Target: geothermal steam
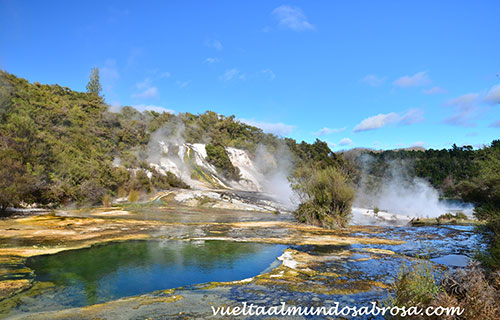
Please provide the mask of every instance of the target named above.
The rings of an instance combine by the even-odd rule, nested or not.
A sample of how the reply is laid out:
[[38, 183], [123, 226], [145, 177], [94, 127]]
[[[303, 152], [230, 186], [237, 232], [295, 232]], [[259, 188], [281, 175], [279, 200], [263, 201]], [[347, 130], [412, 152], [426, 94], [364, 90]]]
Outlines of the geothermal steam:
[[[240, 169], [241, 177], [240, 181], [226, 181], [232, 188], [237, 190], [265, 192], [290, 209], [295, 209], [296, 203], [288, 178], [292, 168], [291, 153], [284, 143], [271, 153], [264, 145], [259, 145], [253, 157], [246, 151], [230, 147], [226, 149], [233, 165]], [[191, 169], [184, 161], [184, 154], [189, 147], [192, 151], [197, 165], [205, 168], [217, 178], [215, 168], [205, 160], [204, 144], [187, 144], [183, 138], [184, 126], [181, 122], [165, 126], [155, 132], [150, 139], [148, 146], [147, 157], [148, 162], [160, 172], [169, 171], [175, 174], [196, 189], [206, 189], [203, 185], [191, 178]], [[203, 142], [210, 141], [205, 136]]]
[[408, 164], [394, 161], [390, 163], [385, 175], [380, 181], [369, 175], [368, 171], [373, 160], [371, 156], [364, 154], [361, 159], [363, 164], [360, 186], [356, 192], [355, 206], [367, 208], [376, 208], [392, 213], [400, 214], [412, 217], [437, 217], [442, 214], [450, 212], [462, 211], [467, 214], [471, 214], [473, 208], [471, 204], [455, 203], [440, 200], [440, 195], [438, 191], [430, 185], [429, 181], [416, 177], [410, 177], [408, 173]]

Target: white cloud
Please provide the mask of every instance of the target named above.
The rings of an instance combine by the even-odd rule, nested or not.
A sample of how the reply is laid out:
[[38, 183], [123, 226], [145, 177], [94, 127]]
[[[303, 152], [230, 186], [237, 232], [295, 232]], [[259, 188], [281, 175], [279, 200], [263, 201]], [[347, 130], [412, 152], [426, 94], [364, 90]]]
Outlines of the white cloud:
[[332, 149], [336, 148], [338, 146], [336, 144], [331, 142], [327, 142], [328, 146]]
[[220, 60], [219, 58], [208, 57], [210, 58], [206, 58], [204, 61], [204, 63], [211, 64], [217, 63], [221, 61]]
[[409, 125], [420, 122], [424, 120], [423, 115], [423, 111], [420, 109], [410, 109], [405, 113], [400, 115], [399, 119], [397, 122], [404, 125]]
[[423, 86], [428, 84], [432, 82], [431, 81], [427, 74], [427, 71], [422, 71], [424, 72], [419, 72], [411, 76], [407, 75], [401, 77], [393, 82], [394, 85], [404, 88], [408, 87], [412, 87]]
[[396, 122], [398, 119], [398, 114], [393, 112], [392, 113], [384, 114], [380, 114], [365, 119], [354, 128], [354, 132], [366, 131], [380, 128], [392, 123]]
[[500, 84], [491, 88], [490, 90], [487, 94], [484, 100], [489, 103], [496, 104], [496, 103], [500, 103]]
[[209, 47], [214, 48], [219, 51], [221, 51], [223, 49], [223, 45], [222, 44], [219, 40], [213, 39], [208, 39], [205, 41], [205, 45]]
[[146, 78], [142, 81], [137, 83], [136, 84], [137, 89], [141, 90], [146, 89], [152, 87], [152, 82], [150, 77]]
[[381, 85], [386, 81], [386, 77], [384, 77], [380, 78], [375, 75], [371, 74], [368, 74], [370, 75], [366, 75], [362, 80], [361, 78], [361, 82], [363, 82], [373, 87], [376, 87]]
[[246, 77], [244, 73], [242, 73], [237, 69], [233, 68], [233, 69], [226, 70], [224, 74], [219, 77], [219, 79], [225, 81], [229, 81], [234, 79], [245, 80]]
[[163, 79], [163, 78], [167, 78], [171, 76], [171, 73], [169, 72], [161, 72], [158, 76], [158, 78]]
[[136, 87], [141, 92], [133, 94], [132, 94], [131, 98], [143, 98], [141, 99], [156, 98], [158, 95], [158, 88], [152, 85], [152, 80], [149, 76], [142, 81], [137, 83], [136, 82]]
[[355, 132], [367, 131], [376, 129], [392, 124], [408, 125], [422, 121], [423, 121], [423, 112], [419, 109], [411, 109], [404, 113], [400, 114], [393, 112], [386, 114], [379, 114], [365, 119], [355, 126], [354, 131]]
[[181, 89], [184, 88], [190, 84], [191, 80], [183, 81], [178, 80], [177, 82], [176, 80], [176, 83]]
[[325, 127], [314, 133], [314, 134], [319, 136], [328, 135], [330, 134], [342, 132], [346, 130], [347, 128], [348, 127], [340, 128], [329, 128]]
[[469, 93], [471, 94], [466, 94], [450, 100], [448, 102], [449, 105], [468, 105], [475, 104], [478, 102], [479, 94], [477, 93]]
[[[444, 120], [444, 122], [452, 125], [468, 127], [474, 127], [476, 119], [489, 109], [489, 107], [483, 104], [495, 104], [500, 103], [500, 84], [493, 86], [486, 94], [486, 90], [482, 93], [469, 93], [447, 101], [448, 102], [444, 105], [452, 108], [452, 114]], [[496, 123], [489, 125], [494, 127]]]
[[308, 22], [306, 17], [300, 8], [286, 5], [281, 5], [273, 10], [272, 14], [278, 21], [280, 26], [286, 28], [290, 29], [294, 31], [300, 31], [313, 30], [314, 26]]
[[442, 94], [447, 92], [448, 91], [444, 89], [437, 86], [436, 86], [429, 89], [423, 89], [422, 92], [427, 95], [429, 95]]
[[152, 87], [148, 88], [139, 93], [135, 94], [132, 95], [132, 98], [144, 98], [142, 99], [154, 98], [158, 96], [158, 91], [157, 87]]
[[259, 72], [270, 80], [274, 80], [276, 76], [274, 72], [272, 70], [268, 69], [264, 69]]
[[349, 138], [344, 138], [340, 140], [338, 144], [341, 146], [349, 146], [353, 144], [353, 141]]
[[163, 113], [164, 112], [174, 114], [175, 112], [174, 110], [168, 109], [160, 106], [152, 105], [138, 104], [140, 105], [134, 105], [133, 107], [139, 111], [141, 112], [146, 110], [151, 111], [155, 111], [159, 113]]
[[285, 136], [291, 133], [295, 128], [295, 126], [289, 125], [284, 124], [280, 122], [278, 123], [274, 123], [262, 122], [251, 120], [244, 119], [240, 119], [238, 120], [249, 125], [257, 127], [261, 129], [265, 132], [267, 133], [271, 133], [280, 136]]
[[446, 104], [453, 109], [453, 113], [450, 117], [446, 118], [444, 122], [453, 125], [468, 127], [476, 126], [472, 121], [479, 115], [480, 111], [478, 104], [480, 100], [480, 95], [477, 93], [469, 93], [450, 100]]

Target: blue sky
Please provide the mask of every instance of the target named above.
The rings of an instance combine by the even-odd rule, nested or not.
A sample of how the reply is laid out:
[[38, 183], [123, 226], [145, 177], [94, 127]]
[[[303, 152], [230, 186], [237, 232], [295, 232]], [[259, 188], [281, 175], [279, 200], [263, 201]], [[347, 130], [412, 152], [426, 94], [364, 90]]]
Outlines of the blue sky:
[[137, 1], [0, 1], [0, 68], [34, 82], [53, 83], [84, 91], [91, 67], [99, 67], [106, 101], [114, 107], [129, 105], [142, 109], [166, 109], [175, 112], [201, 113], [208, 109], [226, 115], [234, 114], [237, 118], [277, 134], [311, 142], [318, 138], [329, 142], [334, 150], [362, 147], [387, 149], [420, 145], [430, 148], [449, 147], [452, 143], [480, 146], [500, 137], [500, 1]]

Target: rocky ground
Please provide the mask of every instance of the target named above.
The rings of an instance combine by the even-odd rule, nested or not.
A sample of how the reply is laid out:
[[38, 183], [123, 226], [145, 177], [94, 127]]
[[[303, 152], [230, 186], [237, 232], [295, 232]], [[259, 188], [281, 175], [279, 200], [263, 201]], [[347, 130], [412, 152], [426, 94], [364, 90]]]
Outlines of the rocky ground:
[[[270, 200], [250, 201], [252, 194], [242, 196], [210, 191], [199, 194], [193, 191], [187, 194], [177, 192], [160, 194], [147, 203], [104, 208], [77, 210], [61, 210], [44, 214], [0, 220], [0, 300], [0, 313], [11, 318], [36, 319], [203, 319], [212, 315], [210, 306], [237, 305], [243, 300], [262, 304], [275, 305], [282, 301], [293, 304], [323, 305], [337, 301], [352, 303], [378, 298], [384, 295], [391, 280], [389, 274], [396, 272], [401, 261], [414, 259], [418, 251], [407, 243], [420, 237], [427, 239], [425, 234], [403, 229], [390, 230], [381, 226], [352, 226], [346, 229], [330, 230], [294, 223], [291, 214], [270, 205]], [[75, 249], [112, 241], [124, 241], [132, 239], [192, 241], [217, 240], [283, 244], [288, 246], [274, 268], [252, 278], [228, 283], [207, 283], [187, 288], [170, 289], [85, 307], [33, 314], [17, 309], [24, 299], [32, 299], [52, 284], [31, 281], [22, 276], [33, 272], [22, 263], [28, 257]], [[428, 236], [429, 241], [443, 241], [451, 247], [449, 234], [437, 235]]]

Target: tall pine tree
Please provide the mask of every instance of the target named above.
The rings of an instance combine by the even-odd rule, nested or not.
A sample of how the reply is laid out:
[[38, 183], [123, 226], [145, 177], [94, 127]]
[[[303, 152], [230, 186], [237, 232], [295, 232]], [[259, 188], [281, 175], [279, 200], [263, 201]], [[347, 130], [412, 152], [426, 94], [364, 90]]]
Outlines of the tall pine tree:
[[97, 68], [92, 68], [91, 70], [90, 77], [89, 81], [86, 87], [88, 93], [91, 93], [101, 97], [102, 86], [100, 82], [99, 69]]

